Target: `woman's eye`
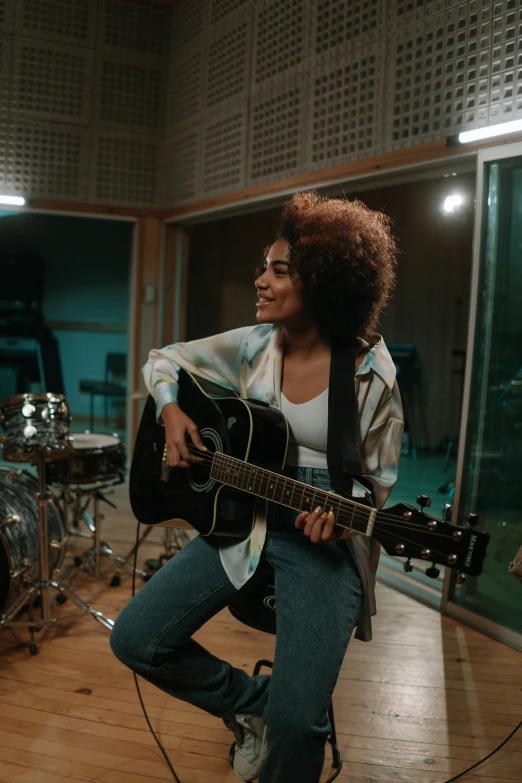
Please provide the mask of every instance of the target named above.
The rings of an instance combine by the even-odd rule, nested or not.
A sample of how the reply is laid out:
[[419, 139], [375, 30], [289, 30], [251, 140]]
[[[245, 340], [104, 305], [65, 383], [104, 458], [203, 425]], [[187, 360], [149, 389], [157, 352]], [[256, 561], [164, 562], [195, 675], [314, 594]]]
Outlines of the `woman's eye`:
[[276, 268], [274, 271], [277, 276], [284, 276], [288, 274], [287, 272], [279, 268]]

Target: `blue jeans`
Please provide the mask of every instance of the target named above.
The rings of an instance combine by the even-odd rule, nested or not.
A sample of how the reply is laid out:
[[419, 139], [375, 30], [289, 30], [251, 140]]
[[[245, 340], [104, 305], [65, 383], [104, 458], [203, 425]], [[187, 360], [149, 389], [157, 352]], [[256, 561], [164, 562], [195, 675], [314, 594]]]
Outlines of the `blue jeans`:
[[[354, 562], [346, 547], [340, 543], [313, 544], [293, 524], [296, 514], [273, 504], [269, 514], [267, 537], [259, 567], [247, 586], [266, 582], [269, 574], [275, 575], [277, 630], [274, 664], [271, 675], [251, 676], [214, 656], [191, 638], [204, 623], [224, 608], [237, 592], [222, 569], [217, 540], [198, 536], [172, 558], [145, 584], [120, 613], [111, 635], [111, 646], [114, 653], [124, 664], [164, 691], [223, 719], [228, 727], [235, 730], [235, 714], [263, 713], [267, 728], [268, 752], [259, 783], [318, 783], [323, 769], [325, 744], [330, 731], [327, 710], [362, 603], [361, 581]], [[330, 489], [328, 471], [297, 467], [293, 473], [298, 480], [325, 489]]]

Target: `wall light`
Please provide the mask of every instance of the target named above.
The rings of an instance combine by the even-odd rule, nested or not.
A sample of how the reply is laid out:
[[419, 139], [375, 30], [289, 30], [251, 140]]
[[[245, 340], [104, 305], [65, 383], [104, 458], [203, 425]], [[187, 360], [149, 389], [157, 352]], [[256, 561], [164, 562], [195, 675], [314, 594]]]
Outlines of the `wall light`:
[[522, 132], [522, 119], [512, 121], [478, 129], [462, 132], [458, 136], [458, 141], [461, 143], [467, 143], [497, 136], [518, 132]]
[[464, 200], [461, 195], [457, 194], [452, 194], [445, 197], [443, 204], [443, 208], [444, 212], [448, 214], [456, 212], [460, 208], [464, 202]]
[[10, 205], [15, 206], [23, 206], [25, 203], [25, 199], [22, 197], [10, 196], [4, 195], [0, 195], [0, 204]]

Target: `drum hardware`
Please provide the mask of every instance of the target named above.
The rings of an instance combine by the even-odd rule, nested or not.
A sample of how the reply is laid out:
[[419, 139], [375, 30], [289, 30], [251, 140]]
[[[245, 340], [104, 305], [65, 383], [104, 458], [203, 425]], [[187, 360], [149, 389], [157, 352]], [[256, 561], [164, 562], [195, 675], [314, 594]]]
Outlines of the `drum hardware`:
[[[2, 566], [7, 562], [8, 570], [2, 567], [0, 577], [0, 598], [5, 598], [0, 608], [0, 631], [7, 627], [26, 627], [31, 635], [30, 653], [38, 652], [33, 635], [47, 626], [65, 618], [56, 618], [51, 614], [50, 597], [51, 589], [58, 592], [57, 601], [63, 603], [68, 598], [108, 629], [112, 629], [114, 622], [81, 598], [68, 586], [61, 583], [56, 578], [62, 565], [67, 537], [62, 515], [54, 502], [54, 497], [47, 487], [46, 463], [70, 457], [71, 449], [68, 433], [70, 419], [67, 399], [62, 395], [46, 393], [16, 395], [0, 403], [0, 422], [4, 431], [2, 438], [4, 457], [7, 461], [32, 463], [37, 467], [37, 491], [33, 492], [35, 479], [25, 471], [0, 468], [0, 478], [5, 484], [0, 495], [0, 509], [5, 518], [0, 526], [0, 559]], [[16, 620], [17, 615], [26, 607], [29, 613], [29, 621]], [[36, 531], [38, 543], [37, 557], [31, 558], [31, 548], [35, 545]], [[39, 605], [41, 616], [34, 618], [34, 608]], [[19, 505], [23, 506], [23, 514], [12, 513]], [[37, 531], [29, 528], [37, 522]], [[52, 527], [53, 537], [48, 536]]]
[[[49, 557], [50, 543], [48, 537], [48, 507], [53, 495], [46, 489], [46, 462], [47, 454], [45, 448], [39, 448], [37, 465], [38, 483], [37, 501], [38, 509], [39, 557], [39, 578], [33, 581], [27, 579], [27, 589], [0, 619], [0, 629], [10, 626], [19, 627], [27, 627], [31, 635], [30, 652], [35, 655], [37, 649], [34, 639], [34, 634], [42, 629], [47, 625], [56, 623], [58, 619], [51, 614], [50, 599], [50, 589], [56, 590], [63, 602], [68, 598], [108, 629], [112, 629], [114, 621], [95, 609], [74, 592], [71, 588], [57, 581], [50, 572]], [[26, 605], [30, 605], [30, 619], [26, 621], [19, 621], [13, 620]], [[40, 600], [41, 616], [37, 619], [31, 618], [32, 610], [36, 597]], [[62, 550], [66, 540], [61, 543], [53, 539], [53, 549]], [[31, 565], [31, 561], [23, 563], [23, 568], [27, 571]], [[34, 449], [31, 453], [34, 458]]]

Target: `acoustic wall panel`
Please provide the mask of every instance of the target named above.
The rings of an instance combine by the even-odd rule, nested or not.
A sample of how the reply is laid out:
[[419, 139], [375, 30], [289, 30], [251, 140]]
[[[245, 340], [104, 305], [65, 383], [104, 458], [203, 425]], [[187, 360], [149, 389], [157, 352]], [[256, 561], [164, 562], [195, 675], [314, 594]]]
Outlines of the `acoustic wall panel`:
[[33, 117], [77, 124], [88, 125], [90, 118], [90, 107], [93, 54], [91, 50], [27, 38], [15, 38], [12, 72], [11, 111], [16, 114], [22, 114]]
[[171, 9], [166, 6], [158, 6], [144, 0], [102, 0], [100, 6], [99, 43], [106, 47], [112, 47], [128, 51], [140, 52], [161, 57], [168, 54], [171, 17]]
[[217, 105], [235, 96], [238, 100], [246, 99], [246, 94], [249, 88], [252, 27], [252, 18], [251, 9], [247, 8], [245, 13], [244, 8], [226, 17], [224, 22], [213, 26], [210, 33], [205, 61], [205, 105], [207, 109], [214, 109]]
[[100, 203], [129, 204], [148, 206], [159, 206], [163, 200], [160, 178], [163, 167], [162, 152], [162, 143], [156, 139], [112, 132], [98, 132], [91, 142], [92, 156], [89, 200]]
[[290, 79], [280, 79], [268, 89], [256, 91], [251, 97], [249, 127], [248, 166], [248, 184], [255, 184], [275, 179], [280, 179], [300, 173], [306, 164], [306, 155], [308, 140], [308, 131], [307, 116], [309, 88], [309, 73], [301, 72]]
[[383, 36], [386, 29], [386, 8], [381, 0], [355, 0], [351, 3], [344, 0], [314, 0], [313, 7], [312, 41], [311, 45], [312, 53], [315, 57], [320, 58], [341, 56], [341, 50], [349, 54], [350, 49], [358, 48]]
[[85, 201], [88, 195], [86, 186], [89, 154], [89, 139], [87, 129], [64, 124], [40, 122], [24, 119], [22, 124], [12, 123], [6, 126], [2, 142], [5, 170], [5, 185], [7, 193], [32, 198], [43, 198], [53, 200]]
[[14, 4], [15, 0], [0, 0], [0, 33], [5, 33], [12, 32], [14, 25]]
[[210, 7], [210, 23], [213, 24], [219, 21], [240, 7], [245, 7], [247, 4], [252, 6], [255, 0], [211, 0]]
[[493, 2], [492, 42], [491, 57], [491, 89], [488, 124], [494, 124], [504, 122], [522, 117], [522, 6], [515, 0], [501, 0]]
[[208, 14], [209, 6], [206, 0], [183, 0], [183, 2], [176, 3], [173, 8], [172, 19], [171, 50], [171, 57], [176, 58], [182, 48], [188, 45], [193, 45], [197, 39], [207, 32], [208, 24]]
[[156, 64], [156, 59], [151, 64], [144, 56], [138, 59], [129, 57], [124, 58], [106, 57], [101, 58], [98, 67], [98, 87], [95, 105], [97, 117], [100, 125], [107, 126], [124, 131], [135, 130], [144, 133], [156, 132], [160, 135], [164, 129], [164, 101], [163, 97], [164, 81], [162, 68]]
[[385, 84], [384, 71], [384, 59], [380, 45], [375, 43], [346, 52], [343, 58], [329, 61], [311, 74], [311, 86], [309, 123], [311, 130], [309, 157], [310, 168], [320, 168], [375, 154], [382, 148], [382, 110]]
[[0, 123], [5, 123], [7, 120], [9, 105], [9, 100], [11, 80], [11, 70], [12, 36], [0, 34]]
[[247, 128], [247, 111], [245, 107], [240, 111], [227, 115], [217, 113], [208, 117], [205, 123], [203, 135], [202, 164], [202, 186], [203, 192], [219, 193], [242, 189], [245, 185]]
[[279, 79], [292, 72], [309, 67], [310, 43], [309, 4], [300, 0], [287, 0], [283, 3], [278, 0], [256, 0], [254, 20], [253, 61], [252, 81], [254, 88], [262, 85], [271, 79]]
[[200, 195], [199, 179], [201, 160], [200, 141], [201, 133], [200, 126], [192, 126], [177, 136], [168, 139], [166, 145], [165, 187], [167, 203], [173, 205], [193, 200]]
[[15, 30], [19, 34], [24, 36], [89, 47], [94, 46], [97, 9], [97, 3], [90, 0], [16, 0]]
[[200, 121], [204, 99], [204, 90], [203, 85], [205, 58], [205, 48], [200, 44], [196, 49], [183, 50], [183, 58], [173, 61], [170, 70], [168, 82], [167, 130], [168, 134], [176, 133], [185, 125]]

